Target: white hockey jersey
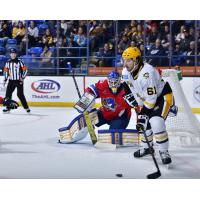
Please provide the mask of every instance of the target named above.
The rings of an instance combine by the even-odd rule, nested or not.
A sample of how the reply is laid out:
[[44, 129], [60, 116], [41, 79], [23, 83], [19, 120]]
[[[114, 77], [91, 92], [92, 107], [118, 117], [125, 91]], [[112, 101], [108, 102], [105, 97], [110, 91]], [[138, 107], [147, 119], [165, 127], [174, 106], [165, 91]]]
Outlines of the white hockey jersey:
[[159, 97], [164, 87], [165, 83], [162, 79], [158, 71], [152, 66], [147, 63], [144, 63], [144, 66], [139, 70], [138, 74], [134, 77], [128, 72], [126, 68], [123, 69], [122, 74], [122, 81], [125, 81], [129, 86], [139, 106], [141, 106], [145, 105], [148, 109], [152, 109], [156, 103], [157, 97]]

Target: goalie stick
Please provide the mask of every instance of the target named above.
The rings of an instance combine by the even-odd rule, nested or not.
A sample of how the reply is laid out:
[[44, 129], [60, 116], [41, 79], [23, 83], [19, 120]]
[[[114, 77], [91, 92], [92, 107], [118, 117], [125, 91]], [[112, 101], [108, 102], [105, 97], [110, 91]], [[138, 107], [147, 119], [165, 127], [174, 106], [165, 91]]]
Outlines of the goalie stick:
[[[97, 138], [95, 132], [90, 118], [89, 115], [88, 111], [87, 111], [83, 112], [83, 113], [86, 123], [90, 137], [93, 144], [95, 144], [97, 142]], [[74, 69], [73, 71], [70, 63], [68, 63], [68, 65], [70, 69], [71, 73], [72, 71], [72, 76], [76, 89], [77, 93], [79, 97], [80, 100], [81, 97], [80, 90], [79, 90], [77, 82], [75, 78], [74, 71]]]
[[[90, 118], [89, 113], [88, 111], [84, 111], [83, 113], [86, 123], [89, 135], [90, 135], [90, 138], [92, 142], [95, 147], [101, 149], [105, 149], [114, 150], [116, 147], [116, 145], [112, 144], [105, 144], [97, 142], [97, 137], [95, 133], [94, 126], [93, 128], [92, 122]], [[72, 77], [76, 88], [77, 93], [79, 97], [80, 99], [81, 97], [80, 90], [79, 90], [77, 82], [75, 78], [74, 71], [73, 71], [70, 63], [68, 63], [69, 68], [72, 73]]]

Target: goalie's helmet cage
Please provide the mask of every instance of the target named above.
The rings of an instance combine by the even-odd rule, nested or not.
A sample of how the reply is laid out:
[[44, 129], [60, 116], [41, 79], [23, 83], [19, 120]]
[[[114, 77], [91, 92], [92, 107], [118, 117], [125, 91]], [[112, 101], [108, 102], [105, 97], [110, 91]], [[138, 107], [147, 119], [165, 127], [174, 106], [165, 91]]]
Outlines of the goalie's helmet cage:
[[108, 84], [110, 89], [111, 89], [114, 94], [116, 93], [118, 88], [120, 87], [121, 77], [119, 73], [115, 71], [112, 71], [108, 76]]

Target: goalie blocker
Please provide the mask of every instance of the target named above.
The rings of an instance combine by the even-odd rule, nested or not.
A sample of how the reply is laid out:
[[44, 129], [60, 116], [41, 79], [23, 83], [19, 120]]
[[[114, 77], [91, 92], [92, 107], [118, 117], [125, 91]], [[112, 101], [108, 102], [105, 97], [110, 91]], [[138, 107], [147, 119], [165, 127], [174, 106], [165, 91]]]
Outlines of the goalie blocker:
[[74, 105], [74, 108], [80, 113], [82, 113], [90, 109], [90, 106], [91, 108], [95, 99], [95, 96], [93, 94], [86, 92], [85, 92], [78, 102]]

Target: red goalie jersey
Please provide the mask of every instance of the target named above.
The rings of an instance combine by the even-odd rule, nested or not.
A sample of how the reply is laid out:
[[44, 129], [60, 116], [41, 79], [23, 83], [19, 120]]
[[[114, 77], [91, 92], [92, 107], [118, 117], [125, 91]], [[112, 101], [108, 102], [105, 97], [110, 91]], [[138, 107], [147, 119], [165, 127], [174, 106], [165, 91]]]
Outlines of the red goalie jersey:
[[101, 98], [102, 107], [100, 109], [102, 113], [104, 118], [109, 121], [117, 118], [121, 116], [122, 116], [126, 111], [128, 120], [130, 119], [131, 115], [131, 108], [126, 102], [123, 97], [123, 96], [125, 93], [125, 91], [122, 84], [120, 84], [119, 88], [118, 88], [116, 93], [113, 93], [111, 89], [109, 87], [107, 79], [102, 81], [99, 81], [95, 84], [90, 85], [87, 89], [86, 87], [86, 92], [88, 92], [94, 94], [96, 98]]

